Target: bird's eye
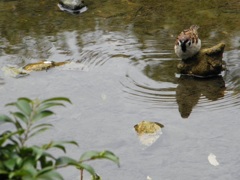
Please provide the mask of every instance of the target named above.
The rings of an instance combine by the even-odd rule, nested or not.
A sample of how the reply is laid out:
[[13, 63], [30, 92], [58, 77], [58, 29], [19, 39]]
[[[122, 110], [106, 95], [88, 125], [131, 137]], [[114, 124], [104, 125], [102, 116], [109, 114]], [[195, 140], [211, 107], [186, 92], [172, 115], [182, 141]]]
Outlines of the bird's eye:
[[191, 43], [191, 42], [189, 42], [188, 44], [190, 47]]

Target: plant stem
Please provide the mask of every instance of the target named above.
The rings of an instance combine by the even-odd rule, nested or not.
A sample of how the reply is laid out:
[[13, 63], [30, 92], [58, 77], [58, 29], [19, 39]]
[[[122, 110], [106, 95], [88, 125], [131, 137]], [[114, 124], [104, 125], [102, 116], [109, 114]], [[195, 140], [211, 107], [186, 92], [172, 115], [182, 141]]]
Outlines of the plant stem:
[[80, 180], [83, 180], [83, 169], [80, 169]]

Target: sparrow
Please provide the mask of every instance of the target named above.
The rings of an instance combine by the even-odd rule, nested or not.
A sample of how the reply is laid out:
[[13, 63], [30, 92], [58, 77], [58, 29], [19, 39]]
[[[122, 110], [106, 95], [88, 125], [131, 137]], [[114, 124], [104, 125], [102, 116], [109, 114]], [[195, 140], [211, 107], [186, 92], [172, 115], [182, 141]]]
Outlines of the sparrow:
[[176, 40], [174, 48], [175, 50], [176, 55], [182, 59], [187, 59], [192, 57], [200, 51], [201, 47], [201, 41], [198, 37], [198, 33], [197, 31], [199, 27], [200, 26], [194, 25], [192, 25], [189, 29], [183, 30], [179, 35]]

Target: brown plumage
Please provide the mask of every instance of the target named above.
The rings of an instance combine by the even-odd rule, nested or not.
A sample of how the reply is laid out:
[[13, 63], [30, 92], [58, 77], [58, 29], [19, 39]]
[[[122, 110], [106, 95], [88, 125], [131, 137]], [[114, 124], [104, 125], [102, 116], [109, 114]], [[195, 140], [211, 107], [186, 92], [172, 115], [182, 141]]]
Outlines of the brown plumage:
[[175, 42], [175, 47], [174, 47], [176, 55], [179, 57], [183, 59], [187, 59], [195, 55], [200, 50], [201, 46], [201, 40], [199, 39], [197, 29], [198, 31], [199, 26], [195, 25], [193, 25], [188, 29], [184, 30], [180, 33]]

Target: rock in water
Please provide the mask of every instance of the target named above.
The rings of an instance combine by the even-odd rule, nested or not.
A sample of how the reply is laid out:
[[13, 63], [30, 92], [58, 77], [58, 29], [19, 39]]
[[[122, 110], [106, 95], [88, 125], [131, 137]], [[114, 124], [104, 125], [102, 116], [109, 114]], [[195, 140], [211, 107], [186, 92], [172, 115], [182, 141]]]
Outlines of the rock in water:
[[194, 76], [204, 77], [215, 76], [219, 75], [220, 73], [226, 69], [226, 65], [225, 61], [222, 60], [225, 44], [224, 43], [220, 43], [210, 48], [202, 49], [194, 56], [185, 60], [182, 60], [177, 66], [179, 73]]
[[142, 121], [134, 126], [134, 128], [138, 135], [140, 141], [142, 145], [146, 146], [144, 147], [148, 147], [150, 146], [159, 138], [162, 133], [161, 129], [164, 127], [162, 124], [156, 122]]
[[58, 4], [58, 6], [60, 9], [60, 10], [69, 12], [70, 13], [74, 14], [78, 14], [86, 11], [87, 9], [87, 8], [84, 3], [83, 0], [60, 0]]

